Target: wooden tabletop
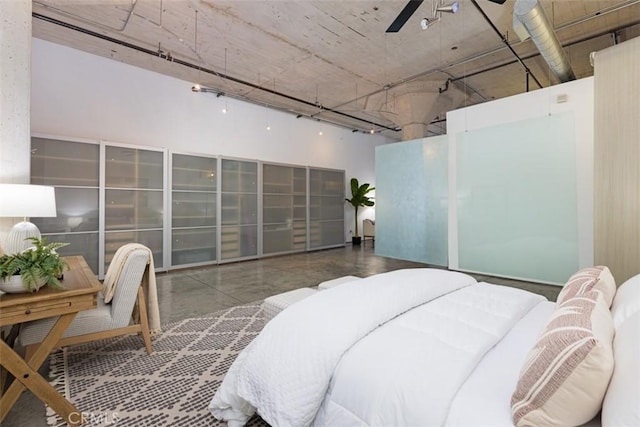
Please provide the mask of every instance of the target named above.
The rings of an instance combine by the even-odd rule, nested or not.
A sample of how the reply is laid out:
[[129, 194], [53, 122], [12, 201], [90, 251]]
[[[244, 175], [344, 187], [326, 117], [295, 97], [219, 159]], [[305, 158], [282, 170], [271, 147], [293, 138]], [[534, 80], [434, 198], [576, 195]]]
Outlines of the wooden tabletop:
[[[69, 303], [87, 296], [92, 296], [95, 300], [95, 295], [101, 290], [102, 286], [82, 256], [71, 256], [69, 257], [64, 257], [69, 266], [69, 270], [65, 270], [61, 283], [64, 289], [60, 290], [45, 286], [35, 292], [31, 292], [15, 294], [0, 294], [0, 324], [4, 325], [11, 321], [15, 321], [14, 312], [18, 312], [31, 309], [35, 307], [51, 307], [55, 304], [61, 304], [69, 307]], [[35, 318], [40, 316], [31, 316]]]

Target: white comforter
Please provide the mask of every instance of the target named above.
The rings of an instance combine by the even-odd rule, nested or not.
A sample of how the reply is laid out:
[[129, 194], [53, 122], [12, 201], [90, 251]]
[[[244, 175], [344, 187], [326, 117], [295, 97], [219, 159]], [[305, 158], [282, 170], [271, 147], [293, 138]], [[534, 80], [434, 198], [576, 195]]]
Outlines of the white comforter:
[[[378, 328], [356, 344], [345, 354], [336, 368], [323, 404], [314, 422], [314, 426], [348, 427], [371, 426], [435, 427], [444, 425], [491, 426], [478, 419], [469, 424], [447, 421], [451, 404], [459, 391], [484, 357], [530, 310], [545, 300], [542, 296], [507, 287], [480, 283], [449, 294], [416, 308]], [[504, 400], [508, 421], [510, 418], [508, 395]]]
[[257, 409], [262, 418], [270, 424], [278, 427], [293, 426], [298, 427], [310, 425], [322, 403], [336, 366], [345, 352], [369, 333], [395, 317], [429, 301], [475, 283], [475, 279], [465, 274], [432, 269], [407, 269], [377, 275], [320, 292], [289, 307], [269, 322], [260, 334], [237, 358], [208, 407], [216, 418], [227, 420], [230, 427], [243, 425]]

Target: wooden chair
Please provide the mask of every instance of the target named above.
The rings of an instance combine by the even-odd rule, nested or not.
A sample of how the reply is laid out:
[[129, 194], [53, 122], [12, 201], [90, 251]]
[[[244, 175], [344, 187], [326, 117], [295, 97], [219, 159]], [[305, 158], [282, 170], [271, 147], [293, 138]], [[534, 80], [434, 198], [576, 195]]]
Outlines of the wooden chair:
[[375, 221], [374, 221], [370, 219], [364, 219], [363, 222], [363, 242], [365, 241], [367, 237], [371, 238], [375, 245]]
[[[56, 347], [62, 347], [128, 334], [137, 333], [141, 334], [148, 354], [153, 352], [150, 336], [146, 301], [142, 284], [142, 279], [149, 262], [150, 253], [147, 248], [132, 250], [126, 258], [117, 282], [113, 298], [109, 303], [105, 303], [102, 294], [98, 294], [97, 308], [80, 312], [74, 319], [56, 345]], [[21, 326], [18, 341], [25, 347], [26, 361], [33, 354], [53, 326], [58, 317], [27, 322]], [[132, 322], [132, 313], [137, 302], [139, 317], [139, 323]], [[115, 268], [112, 263], [109, 268]]]

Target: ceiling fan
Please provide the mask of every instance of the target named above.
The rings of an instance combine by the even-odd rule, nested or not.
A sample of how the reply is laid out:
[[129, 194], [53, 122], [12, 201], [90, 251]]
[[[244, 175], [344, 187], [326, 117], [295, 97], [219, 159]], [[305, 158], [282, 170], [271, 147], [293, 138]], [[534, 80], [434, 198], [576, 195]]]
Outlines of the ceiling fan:
[[[403, 9], [386, 31], [386, 33], [394, 33], [399, 31], [404, 25], [423, 2], [425, 0], [410, 0]], [[454, 12], [457, 11], [458, 2], [455, 2], [448, 6], [441, 5], [441, 0], [433, 0], [433, 15], [435, 16], [437, 12], [444, 11], [456, 13]], [[430, 21], [426, 17], [421, 24], [424, 30], [427, 27]], [[494, 3], [500, 4], [504, 4], [507, 0], [488, 0]]]

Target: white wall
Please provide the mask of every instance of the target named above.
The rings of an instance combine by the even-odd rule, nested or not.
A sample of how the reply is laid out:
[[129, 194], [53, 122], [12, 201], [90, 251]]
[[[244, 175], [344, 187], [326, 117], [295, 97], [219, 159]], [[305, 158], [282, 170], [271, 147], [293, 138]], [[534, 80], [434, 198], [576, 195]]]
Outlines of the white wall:
[[[455, 157], [457, 144], [456, 135], [462, 132], [500, 125], [569, 111], [573, 112], [575, 123], [576, 154], [578, 213], [578, 260], [580, 268], [593, 265], [593, 160], [594, 138], [594, 80], [590, 77], [506, 98], [448, 112], [447, 117], [447, 133], [449, 137], [449, 194], [450, 200], [456, 200], [456, 182]], [[455, 203], [449, 203], [449, 268], [458, 269], [458, 246], [457, 214]], [[566, 95], [566, 102], [557, 102], [560, 95]]]
[[[360, 181], [375, 184], [375, 146], [393, 141], [379, 134], [352, 133], [351, 130], [316, 122], [248, 103], [204, 93], [191, 92], [192, 82], [187, 82], [66, 47], [34, 38], [32, 52], [31, 130], [33, 134], [79, 138], [167, 148], [176, 151], [220, 155], [299, 165], [342, 169], [346, 171], [346, 193], [349, 197], [348, 182], [351, 177], [357, 177]], [[345, 240], [350, 238], [349, 232], [353, 227], [353, 209], [345, 205]], [[373, 217], [371, 210], [364, 210], [360, 217]], [[227, 100], [227, 115], [220, 112]], [[265, 130], [268, 121], [272, 130]]]

